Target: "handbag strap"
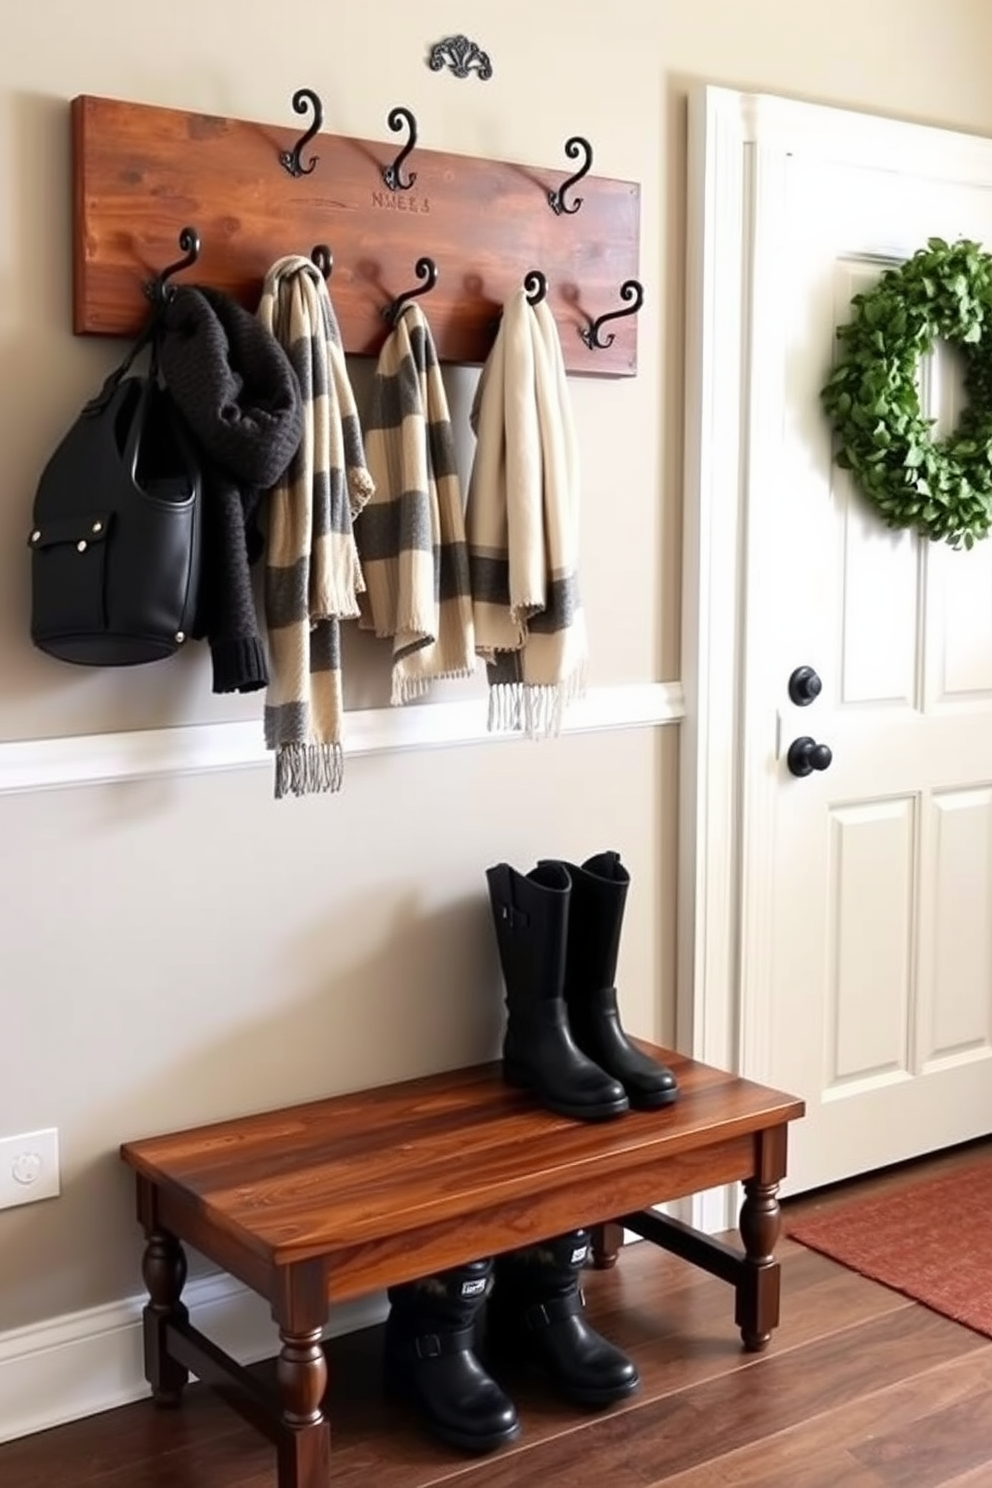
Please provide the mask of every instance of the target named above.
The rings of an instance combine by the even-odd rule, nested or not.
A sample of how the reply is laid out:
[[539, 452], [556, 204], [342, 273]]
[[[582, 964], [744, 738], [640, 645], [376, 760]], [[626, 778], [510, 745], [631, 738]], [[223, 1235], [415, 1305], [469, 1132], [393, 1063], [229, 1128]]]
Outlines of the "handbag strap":
[[159, 374], [158, 335], [164, 305], [156, 305], [124, 360], [106, 378], [99, 392], [85, 404], [82, 411], [83, 415], [96, 415], [104, 410], [118, 387], [138, 357], [150, 343], [151, 353], [148, 376], [149, 382], [157, 382]]

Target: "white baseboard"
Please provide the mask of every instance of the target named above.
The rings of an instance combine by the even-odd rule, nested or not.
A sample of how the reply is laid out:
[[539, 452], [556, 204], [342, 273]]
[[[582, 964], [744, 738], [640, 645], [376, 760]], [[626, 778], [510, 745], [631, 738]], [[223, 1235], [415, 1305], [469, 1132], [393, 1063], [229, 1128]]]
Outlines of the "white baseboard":
[[[145, 1300], [142, 1295], [0, 1333], [0, 1443], [118, 1407], [149, 1394], [142, 1363], [141, 1311]], [[242, 1364], [277, 1354], [278, 1334], [266, 1302], [224, 1274], [190, 1281], [183, 1294], [193, 1322]], [[387, 1306], [384, 1294], [376, 1294], [332, 1309], [327, 1335], [334, 1336], [378, 1323], [385, 1318]]]
[[[31, 740], [0, 741], [0, 794], [263, 766], [271, 768], [272, 754], [264, 747], [261, 721], [235, 722]], [[469, 701], [350, 711], [345, 718], [345, 757], [411, 749], [511, 741], [522, 736], [487, 732], [487, 700], [483, 697]], [[681, 720], [686, 710], [681, 682], [621, 685], [594, 689], [567, 709], [563, 732], [574, 733], [653, 726]]]

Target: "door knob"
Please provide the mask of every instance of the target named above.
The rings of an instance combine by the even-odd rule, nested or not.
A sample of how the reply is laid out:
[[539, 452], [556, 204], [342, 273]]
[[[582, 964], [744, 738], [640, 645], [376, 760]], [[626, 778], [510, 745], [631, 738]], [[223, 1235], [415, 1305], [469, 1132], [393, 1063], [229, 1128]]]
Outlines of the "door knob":
[[800, 666], [793, 671], [788, 682], [788, 691], [791, 702], [799, 706], [806, 706], [813, 702], [818, 696], [822, 689], [822, 681], [814, 669], [809, 666]]
[[787, 765], [790, 772], [797, 777], [805, 777], [813, 772], [826, 770], [832, 762], [832, 750], [824, 743], [817, 744], [815, 740], [808, 736], [803, 736], [793, 741], [787, 753]]

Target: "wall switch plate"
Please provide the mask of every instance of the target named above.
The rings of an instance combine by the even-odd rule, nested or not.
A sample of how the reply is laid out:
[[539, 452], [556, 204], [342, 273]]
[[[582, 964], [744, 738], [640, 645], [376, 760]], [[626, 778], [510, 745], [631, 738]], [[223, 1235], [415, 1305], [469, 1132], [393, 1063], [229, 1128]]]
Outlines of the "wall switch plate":
[[50, 1128], [0, 1139], [0, 1210], [59, 1196], [60, 1184], [58, 1129]]

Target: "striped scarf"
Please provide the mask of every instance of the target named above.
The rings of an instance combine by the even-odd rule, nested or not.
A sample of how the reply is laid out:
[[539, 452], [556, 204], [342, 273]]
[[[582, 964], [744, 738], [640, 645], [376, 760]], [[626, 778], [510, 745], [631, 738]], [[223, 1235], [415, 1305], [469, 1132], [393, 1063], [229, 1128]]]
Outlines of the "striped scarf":
[[338, 326], [322, 275], [308, 258], [290, 255], [275, 262], [266, 276], [257, 318], [286, 350], [299, 382], [305, 418], [301, 445], [281, 482], [272, 490], [265, 578], [265, 610], [269, 641], [271, 679], [265, 706], [266, 747], [276, 751], [275, 797], [339, 790], [343, 766], [341, 735], [343, 715], [339, 620], [356, 616], [363, 580], [351, 524], [373, 492]]
[[466, 511], [477, 652], [485, 659], [490, 692], [488, 728], [522, 731], [534, 737], [559, 732], [565, 704], [584, 693], [587, 657], [586, 632], [578, 585], [579, 486], [577, 452], [560, 343], [554, 318], [544, 301], [532, 307], [522, 288], [506, 303], [495, 342], [480, 377], [471, 416], [477, 438]]
[[391, 703], [401, 704], [421, 696], [433, 680], [470, 676], [475, 666], [472, 614], [462, 500], [447, 401], [432, 338], [421, 308], [409, 302], [402, 311], [379, 356], [365, 429], [367, 456], [376, 491], [362, 517], [358, 537], [367, 590], [361, 625], [393, 640]]

